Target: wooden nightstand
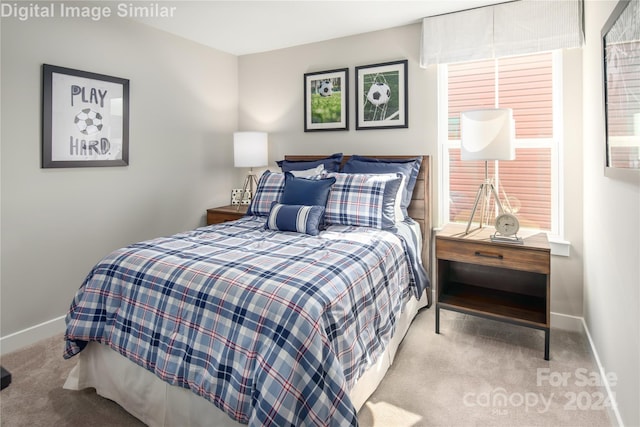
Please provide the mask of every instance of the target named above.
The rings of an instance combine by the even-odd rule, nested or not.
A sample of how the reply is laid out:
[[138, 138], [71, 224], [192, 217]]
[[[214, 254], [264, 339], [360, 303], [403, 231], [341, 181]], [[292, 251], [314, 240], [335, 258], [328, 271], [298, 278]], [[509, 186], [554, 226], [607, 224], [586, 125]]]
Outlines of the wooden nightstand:
[[207, 225], [210, 225], [230, 221], [236, 220], [243, 217], [245, 215], [249, 205], [240, 205], [238, 210], [238, 205], [229, 205], [225, 206], [207, 209]]
[[440, 308], [542, 330], [545, 334], [544, 358], [549, 361], [550, 307], [550, 248], [545, 232], [525, 237], [523, 244], [500, 243], [491, 241], [490, 237], [494, 230], [491, 226], [465, 234], [465, 225], [451, 224], [436, 234], [437, 297], [436, 302], [436, 333], [439, 333]]

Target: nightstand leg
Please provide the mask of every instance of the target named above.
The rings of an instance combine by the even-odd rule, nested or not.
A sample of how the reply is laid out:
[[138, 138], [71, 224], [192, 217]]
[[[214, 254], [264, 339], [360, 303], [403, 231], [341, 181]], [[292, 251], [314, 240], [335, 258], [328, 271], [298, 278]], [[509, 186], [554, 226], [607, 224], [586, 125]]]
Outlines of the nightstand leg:
[[545, 330], [545, 354], [544, 359], [548, 361], [549, 360], [549, 356], [550, 338], [550, 330]]
[[439, 334], [440, 324], [440, 308], [438, 304], [436, 302], [435, 321], [435, 330], [436, 334]]

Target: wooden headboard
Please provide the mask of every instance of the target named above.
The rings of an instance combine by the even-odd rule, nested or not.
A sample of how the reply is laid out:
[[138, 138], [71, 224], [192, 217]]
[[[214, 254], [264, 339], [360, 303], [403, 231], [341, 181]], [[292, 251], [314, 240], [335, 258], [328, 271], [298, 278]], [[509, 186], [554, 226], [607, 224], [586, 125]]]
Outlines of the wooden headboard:
[[[430, 178], [430, 156], [422, 156], [423, 158], [415, 187], [413, 193], [411, 202], [408, 208], [409, 215], [420, 224], [423, 239], [422, 256], [423, 265], [427, 271], [428, 275], [432, 278], [431, 257], [431, 208], [430, 187], [431, 183]], [[316, 160], [326, 158], [328, 155], [285, 155], [285, 160], [295, 161]], [[399, 155], [372, 155], [367, 157], [393, 159], [414, 158], [419, 156]], [[342, 165], [351, 157], [346, 154], [342, 161]]]

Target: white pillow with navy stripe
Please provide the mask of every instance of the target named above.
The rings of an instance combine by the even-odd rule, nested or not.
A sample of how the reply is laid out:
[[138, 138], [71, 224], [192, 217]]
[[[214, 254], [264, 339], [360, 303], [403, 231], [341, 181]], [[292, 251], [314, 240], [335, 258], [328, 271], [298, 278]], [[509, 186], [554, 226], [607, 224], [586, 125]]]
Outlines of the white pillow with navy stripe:
[[322, 206], [285, 205], [274, 202], [269, 213], [265, 226], [266, 230], [289, 231], [307, 234], [314, 236], [319, 234], [324, 214], [325, 208]]

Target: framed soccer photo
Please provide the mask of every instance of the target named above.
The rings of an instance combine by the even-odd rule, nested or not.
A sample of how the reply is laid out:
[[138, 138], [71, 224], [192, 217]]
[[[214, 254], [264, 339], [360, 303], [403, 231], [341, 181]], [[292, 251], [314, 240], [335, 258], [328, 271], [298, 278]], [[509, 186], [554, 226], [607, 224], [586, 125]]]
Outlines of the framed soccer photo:
[[348, 130], [348, 68], [309, 73], [304, 74], [304, 132], [317, 131]]
[[373, 129], [408, 128], [408, 81], [407, 60], [397, 61], [356, 67], [356, 130]]
[[57, 168], [103, 166], [127, 166], [129, 161], [129, 80], [83, 71], [43, 64], [43, 103], [42, 168]]

